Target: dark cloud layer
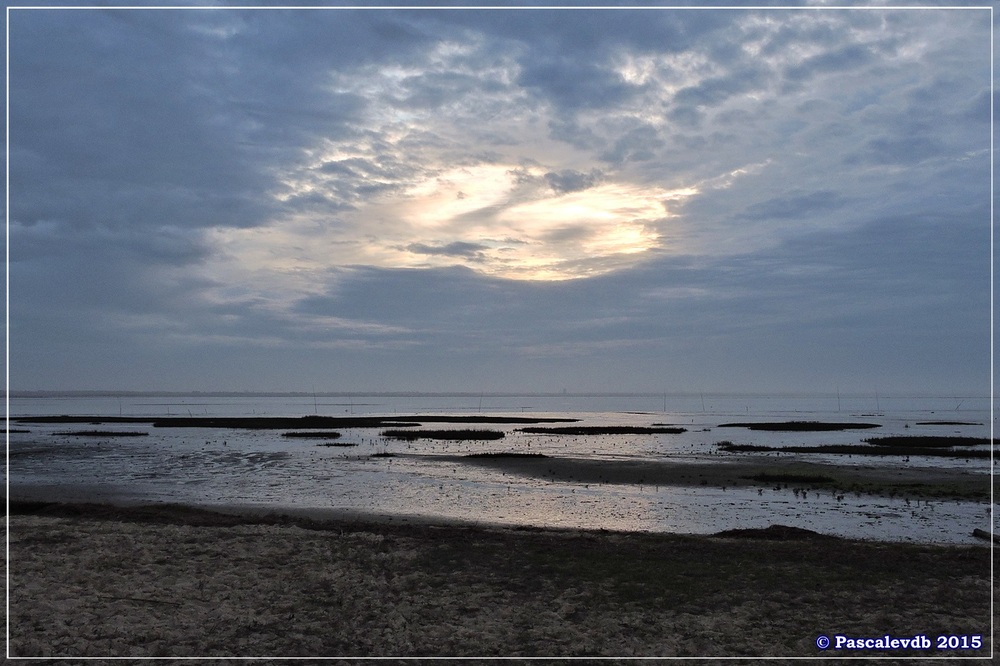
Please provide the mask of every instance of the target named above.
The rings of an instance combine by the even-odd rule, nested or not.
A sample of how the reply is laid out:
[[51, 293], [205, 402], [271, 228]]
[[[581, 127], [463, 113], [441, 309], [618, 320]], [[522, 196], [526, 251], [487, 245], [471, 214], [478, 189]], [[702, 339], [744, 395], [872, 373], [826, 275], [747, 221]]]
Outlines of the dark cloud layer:
[[989, 355], [990, 13], [976, 10], [400, 10], [109, 10], [12, 10], [10, 16], [10, 190], [11, 384], [14, 389], [81, 388], [411, 390], [827, 390], [831, 388], [987, 392]]
[[593, 170], [588, 173], [584, 173], [570, 169], [557, 172], [549, 172], [545, 174], [545, 179], [549, 186], [555, 191], [559, 193], [563, 193], [584, 190], [600, 182], [602, 174], [599, 170]]

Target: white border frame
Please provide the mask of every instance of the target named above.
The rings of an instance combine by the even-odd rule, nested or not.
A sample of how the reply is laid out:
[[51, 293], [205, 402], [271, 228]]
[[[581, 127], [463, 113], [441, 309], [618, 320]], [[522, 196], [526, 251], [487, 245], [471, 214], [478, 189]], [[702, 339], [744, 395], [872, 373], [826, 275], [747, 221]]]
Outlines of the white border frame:
[[[6, 501], [5, 530], [6, 564], [5, 569], [6, 613], [5, 655], [8, 660], [250, 660], [437, 660], [441, 661], [464, 660], [710, 660], [918, 660], [992, 660], [995, 654], [994, 597], [995, 540], [994, 527], [996, 506], [994, 492], [995, 482], [990, 485], [990, 530], [992, 538], [990, 545], [990, 626], [991, 652], [989, 656], [853, 656], [829, 653], [812, 656], [770, 657], [519, 657], [486, 656], [468, 657], [364, 657], [342, 656], [304, 657], [116, 657], [15, 657], [10, 655], [10, 456], [9, 445], [10, 411], [10, 86], [10, 11], [37, 10], [255, 10], [370, 10], [491, 10], [495, 11], [584, 10], [606, 11], [615, 10], [669, 11], [684, 10], [718, 11], [724, 10], [763, 11], [781, 10], [814, 11], [843, 10], [866, 11], [958, 10], [989, 11], [990, 24], [990, 364], [990, 438], [994, 440], [995, 415], [994, 374], [994, 132], [994, 5], [884, 5], [880, 6], [818, 5], [803, 6], [799, 5], [642, 6], [566, 5], [542, 6], [493, 5], [468, 6], [406, 5], [348, 5], [340, 6], [310, 5], [264, 6], [242, 5], [17, 5], [5, 7], [5, 169], [5, 389]], [[991, 445], [990, 474], [994, 476], [994, 447]]]

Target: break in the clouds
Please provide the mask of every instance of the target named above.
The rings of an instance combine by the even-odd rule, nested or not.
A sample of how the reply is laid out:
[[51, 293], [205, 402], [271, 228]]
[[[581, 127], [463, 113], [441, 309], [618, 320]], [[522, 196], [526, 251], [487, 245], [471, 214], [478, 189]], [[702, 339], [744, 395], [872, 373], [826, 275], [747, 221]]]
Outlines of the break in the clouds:
[[824, 390], [832, 386], [986, 392], [989, 377], [990, 11], [982, 9], [578, 9], [556, 10], [52, 9], [9, 11], [11, 372], [13, 388], [159, 388], [349, 389]]

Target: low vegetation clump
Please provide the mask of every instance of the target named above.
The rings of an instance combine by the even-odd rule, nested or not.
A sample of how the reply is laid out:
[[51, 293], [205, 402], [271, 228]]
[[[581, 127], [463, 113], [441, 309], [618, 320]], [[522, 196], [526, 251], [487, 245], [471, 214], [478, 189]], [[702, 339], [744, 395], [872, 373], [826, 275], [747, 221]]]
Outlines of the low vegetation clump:
[[638, 427], [634, 426], [570, 426], [568, 427], [531, 427], [521, 428], [521, 432], [536, 434], [581, 435], [658, 434], [680, 434], [686, 432], [686, 428], [670, 426]]
[[337, 431], [297, 431], [295, 432], [286, 432], [281, 436], [288, 438], [328, 439], [336, 439], [341, 437], [341, 433]]
[[518, 452], [485, 452], [481, 453], [468, 454], [464, 457], [471, 458], [548, 458], [545, 454], [538, 453]]
[[466, 440], [491, 440], [502, 439], [506, 435], [501, 431], [477, 429], [459, 429], [455, 430], [385, 430], [380, 435], [387, 438], [410, 441], [420, 439], [453, 440], [457, 441]]
[[888, 447], [945, 448], [955, 446], [985, 446], [991, 443], [989, 438], [933, 436], [886, 436], [888, 437], [868, 438], [863, 441], [873, 445]]
[[833, 431], [857, 429], [868, 429], [882, 427], [878, 424], [866, 423], [834, 422], [799, 421], [789, 421], [787, 422], [738, 422], [721, 424], [717, 427], [740, 427], [752, 430], [771, 431], [789, 431], [810, 432]]
[[762, 445], [742, 444], [735, 444], [730, 441], [722, 441], [717, 443], [718, 448], [723, 451], [730, 452], [751, 452], [774, 451], [785, 450], [777, 448]]
[[[716, 445], [721, 451], [739, 453], [748, 452], [809, 453], [890, 456], [924, 456], [966, 458], [985, 458], [990, 456], [990, 451], [953, 450], [947, 447], [961, 444], [957, 441], [952, 444], [920, 444], [908, 445], [901, 443], [889, 445], [882, 445], [880, 440], [893, 438], [878, 438], [866, 441], [880, 443], [863, 445], [841, 444], [806, 446], [796, 446], [776, 447], [748, 444], [734, 444], [730, 442], [720, 442]], [[987, 443], [989, 439], [982, 442], [966, 443], [967, 446], [982, 443]], [[933, 439], [976, 439], [974, 438], [929, 438]]]
[[336, 428], [369, 428], [388, 427], [392, 428], [411, 427], [431, 423], [526, 424], [577, 422], [576, 418], [552, 418], [479, 415], [436, 415], [379, 416], [358, 416], [340, 417], [313, 415], [297, 417], [267, 417], [261, 416], [245, 417], [175, 417], [73, 416], [67, 415], [51, 416], [20, 417], [14, 420], [19, 423], [74, 423], [97, 424], [111, 423], [150, 424], [154, 427], [185, 427], [272, 430]]
[[148, 432], [134, 431], [104, 431], [95, 430], [91, 431], [74, 431], [53, 433], [53, 435], [66, 436], [101, 437], [121, 437], [144, 436], [148, 436]]
[[715, 537], [775, 541], [816, 540], [831, 542], [836, 542], [838, 538], [834, 536], [818, 533], [811, 530], [790, 526], [774, 524], [766, 528], [740, 528], [725, 530], [714, 534]]
[[917, 422], [916, 425], [928, 426], [929, 425], [954, 426], [975, 425], [984, 425], [981, 423], [974, 422], [954, 421], [941, 420], [939, 421], [925, 421]]
[[834, 478], [825, 475], [794, 473], [769, 473], [765, 472], [749, 476], [743, 477], [750, 480], [768, 483], [803, 483], [814, 484], [831, 483], [836, 482]]
[[346, 442], [328, 441], [317, 444], [317, 446], [330, 447], [354, 447], [359, 445], [355, 442]]

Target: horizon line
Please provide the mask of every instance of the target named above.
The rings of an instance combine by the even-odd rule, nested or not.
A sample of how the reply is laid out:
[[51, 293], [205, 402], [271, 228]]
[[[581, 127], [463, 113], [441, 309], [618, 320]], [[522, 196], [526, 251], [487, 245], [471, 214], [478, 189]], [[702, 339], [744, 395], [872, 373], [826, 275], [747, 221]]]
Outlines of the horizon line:
[[712, 396], [809, 398], [814, 397], [869, 397], [876, 395], [883, 399], [891, 399], [895, 397], [916, 398], [990, 398], [991, 392], [976, 393], [968, 391], [958, 391], [934, 393], [927, 391], [888, 391], [874, 388], [868, 391], [812, 390], [784, 390], [766, 391], [724, 390], [604, 391], [595, 390], [577, 391], [524, 391], [520, 390], [498, 391], [485, 391], [459, 390], [453, 391], [359, 390], [317, 391], [313, 390], [283, 391], [251, 390], [153, 390], [59, 389], [13, 390], [8, 391], [8, 398], [54, 397], [148, 397], [152, 396], [267, 397], [456, 397], [692, 397]]

